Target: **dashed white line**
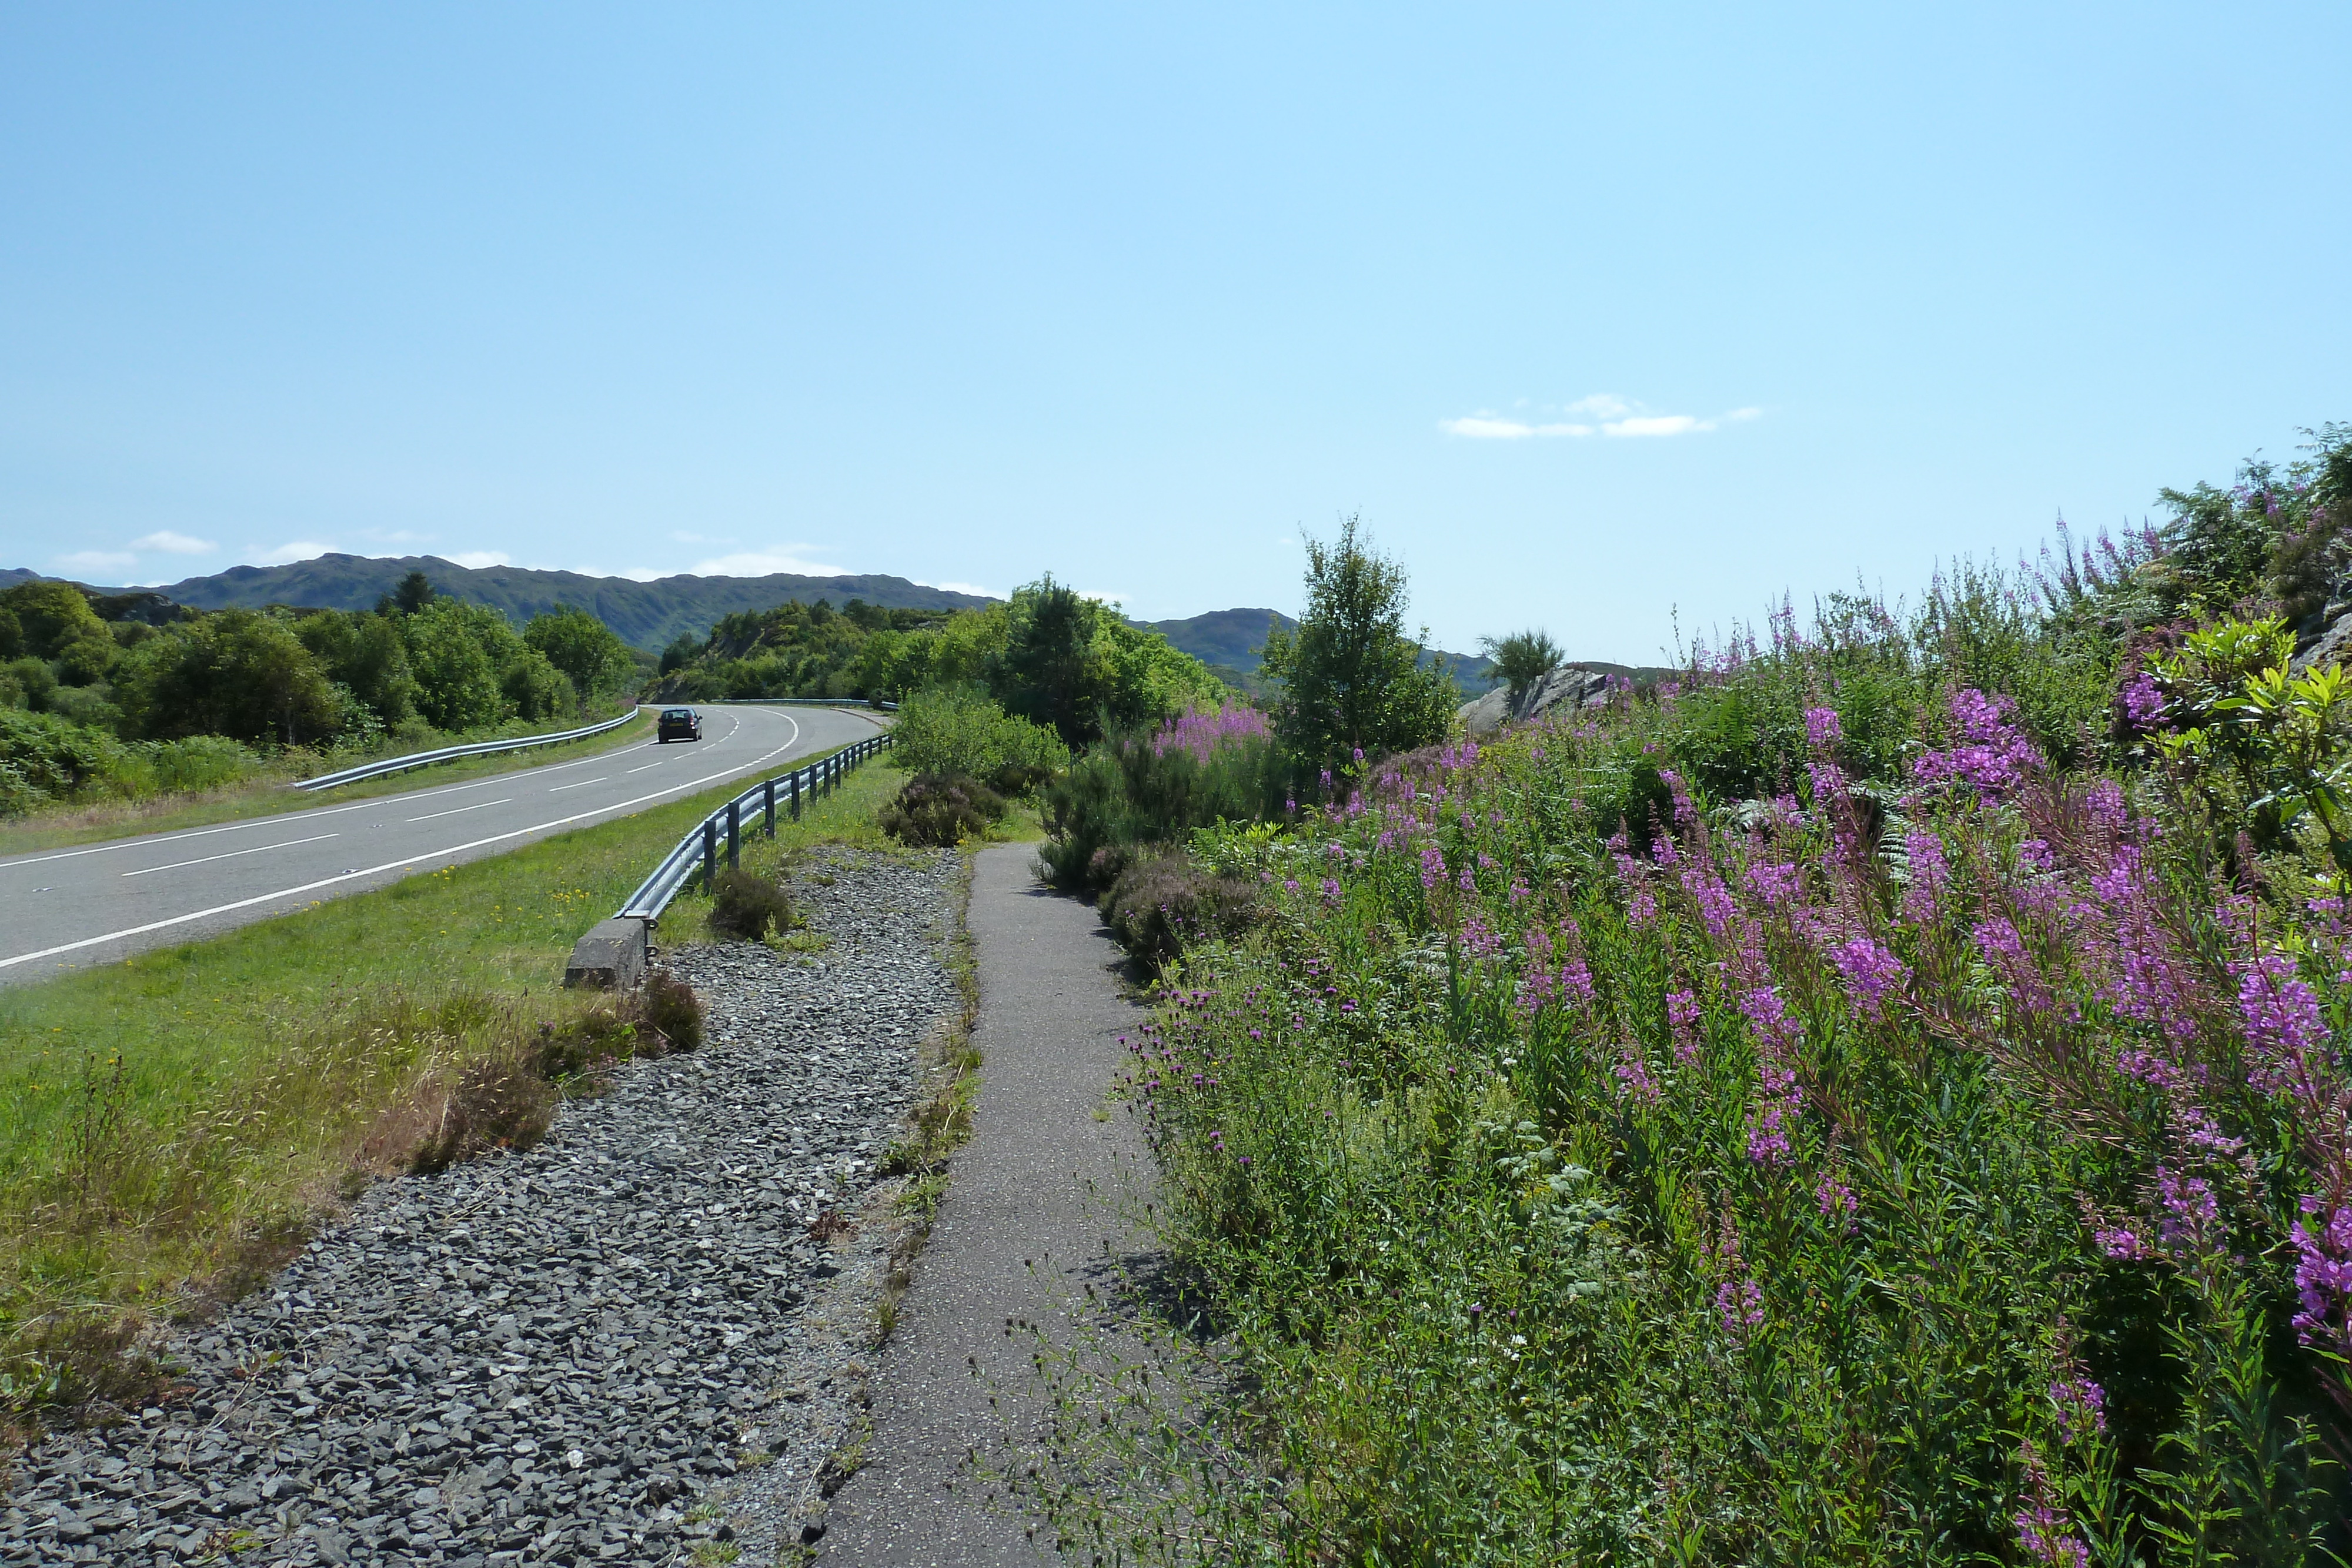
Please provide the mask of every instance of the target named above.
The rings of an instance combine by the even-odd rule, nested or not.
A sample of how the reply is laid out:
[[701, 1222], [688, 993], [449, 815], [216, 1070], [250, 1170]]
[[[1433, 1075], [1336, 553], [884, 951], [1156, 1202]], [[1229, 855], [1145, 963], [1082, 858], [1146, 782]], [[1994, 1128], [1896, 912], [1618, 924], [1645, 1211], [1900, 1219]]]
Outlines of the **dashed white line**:
[[548, 792], [551, 793], [587, 786], [593, 784], [607, 781], [610, 776], [603, 776], [596, 779], [578, 781], [551, 788]]
[[496, 800], [480, 802], [405, 820], [409, 823], [420, 822], [509, 802], [514, 798], [503, 798]]
[[318, 841], [341, 835], [334, 833], [328, 833], [264, 846], [260, 846], [163, 865], [149, 867], [120, 873], [124, 877], [133, 877], [247, 855]]

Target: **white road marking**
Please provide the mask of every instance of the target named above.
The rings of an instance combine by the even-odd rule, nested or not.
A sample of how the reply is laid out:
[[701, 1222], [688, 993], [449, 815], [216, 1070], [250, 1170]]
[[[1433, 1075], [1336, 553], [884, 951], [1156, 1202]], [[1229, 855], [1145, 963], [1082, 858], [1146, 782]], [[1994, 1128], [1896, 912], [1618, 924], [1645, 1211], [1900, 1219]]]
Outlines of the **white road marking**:
[[579, 781], [551, 788], [548, 792], [551, 793], [607, 781], [610, 776], [604, 776], [595, 779]]
[[[35, 864], [273, 825], [280, 825], [373, 808], [380, 809], [391, 802], [407, 803], [445, 794], [497, 786], [513, 781], [510, 777], [503, 775], [431, 789], [401, 792], [392, 797], [373, 797], [361, 801], [291, 812], [160, 836], [129, 838], [79, 849], [0, 862], [0, 872]], [[602, 754], [567, 763], [534, 765], [533, 771], [552, 772], [609, 760], [609, 754]], [[638, 742], [616, 749], [624, 751], [647, 746], [652, 742]]]
[[635, 772], [647, 770], [652, 768], [661, 766], [661, 762], [657, 761], [636, 768], [625, 770], [628, 775]]
[[427, 853], [414, 855], [285, 889], [0, 960], [0, 969], [50, 957], [294, 896], [348, 881], [395, 870], [413, 870], [416, 864], [615, 812], [735, 777], [790, 750], [799, 738], [797, 721], [780, 714], [793, 727], [793, 737], [743, 767], [734, 768], [642, 797]]
[[341, 835], [332, 832], [278, 843], [236, 851], [168, 864], [140, 869], [121, 873], [123, 878], [133, 877], [200, 864], [331, 839]]
[[510, 802], [513, 798], [503, 798], [497, 800], [481, 802], [405, 820], [409, 823], [423, 821]]

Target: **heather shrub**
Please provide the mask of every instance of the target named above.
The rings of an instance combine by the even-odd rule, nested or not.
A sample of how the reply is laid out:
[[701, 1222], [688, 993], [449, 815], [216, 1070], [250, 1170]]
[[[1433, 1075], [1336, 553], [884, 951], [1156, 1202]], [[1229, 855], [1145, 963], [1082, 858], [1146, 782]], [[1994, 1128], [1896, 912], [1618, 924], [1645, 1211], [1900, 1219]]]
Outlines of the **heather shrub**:
[[1181, 852], [1150, 855], [1124, 865], [1100, 898], [1098, 907], [1104, 920], [1130, 953], [1156, 968], [1164, 966], [1190, 947], [1211, 940], [1229, 940], [1239, 936], [1257, 918], [1259, 911], [1255, 888], [1250, 883], [1199, 867]]
[[[1193, 830], [1223, 821], [1253, 821], [1283, 813], [1287, 772], [1263, 716], [1248, 708], [1228, 706], [1218, 709], [1192, 709], [1170, 720], [1146, 737], [1114, 737], [1093, 747], [1046, 789], [1042, 815], [1050, 840], [1039, 853], [1050, 877], [1059, 885], [1098, 889], [1108, 884], [1129, 847], [1174, 843]], [[1118, 852], [1101, 861], [1104, 850]]]
[[704, 1009], [698, 996], [688, 983], [665, 969], [655, 970], [646, 980], [636, 1007], [642, 1022], [657, 1031], [672, 1050], [688, 1051], [698, 1050], [704, 1040]]
[[720, 871], [715, 880], [709, 923], [721, 932], [755, 941], [773, 931], [788, 930], [793, 923], [793, 908], [787, 891], [775, 880], [737, 866]]
[[883, 831], [910, 846], [950, 847], [964, 840], [983, 835], [991, 823], [1002, 820], [1007, 808], [1001, 796], [970, 778], [925, 774], [909, 780], [878, 816]]
[[1053, 727], [1010, 715], [983, 694], [965, 687], [942, 687], [912, 693], [902, 704], [893, 727], [891, 759], [912, 772], [987, 779], [999, 794], [1024, 795], [1069, 764], [1069, 750]]

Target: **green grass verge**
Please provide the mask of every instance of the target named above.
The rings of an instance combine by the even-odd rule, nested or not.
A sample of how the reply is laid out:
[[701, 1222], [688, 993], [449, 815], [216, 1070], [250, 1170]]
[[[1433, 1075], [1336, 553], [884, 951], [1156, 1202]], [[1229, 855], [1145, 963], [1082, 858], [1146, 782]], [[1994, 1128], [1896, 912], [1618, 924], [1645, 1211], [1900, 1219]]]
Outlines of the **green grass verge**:
[[[56, 1385], [59, 1325], [122, 1324], [183, 1311], [247, 1284], [371, 1171], [395, 1168], [435, 1092], [548, 1021], [561, 1025], [602, 1004], [596, 994], [563, 991], [560, 974], [574, 939], [617, 907], [673, 842], [738, 785], [477, 862], [446, 868], [206, 940], [0, 993], [0, 1416], [73, 1393]], [[869, 765], [756, 852], [772, 857], [822, 842], [873, 842], [875, 806], [898, 785], [896, 773]], [[691, 906], [663, 928], [677, 942], [699, 923]]]
[[[642, 741], [651, 735], [655, 709], [641, 709], [635, 722], [598, 736], [529, 750], [455, 760], [360, 783], [315, 792], [299, 792], [289, 787], [295, 779], [317, 775], [317, 759], [310, 757], [302, 767], [268, 763], [253, 776], [216, 789], [124, 800], [61, 803], [19, 818], [0, 821], [0, 857], [32, 852], [128, 836], [171, 831], [429, 788], [572, 759]], [[389, 747], [379, 756], [359, 755], [337, 761], [340, 768], [436, 746]], [[518, 725], [517, 737], [546, 727]], [[465, 737], [449, 737], [440, 745], [462, 744]], [[494, 734], [469, 738], [504, 738]]]

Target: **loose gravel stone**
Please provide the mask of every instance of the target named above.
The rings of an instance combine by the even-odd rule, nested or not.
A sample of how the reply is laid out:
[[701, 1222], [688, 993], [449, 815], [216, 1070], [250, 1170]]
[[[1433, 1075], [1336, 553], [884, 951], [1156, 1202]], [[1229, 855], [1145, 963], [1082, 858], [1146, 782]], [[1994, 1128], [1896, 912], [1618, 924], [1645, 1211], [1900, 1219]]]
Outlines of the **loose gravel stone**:
[[268, 1286], [167, 1347], [184, 1370], [184, 1394], [110, 1428], [60, 1435], [23, 1456], [0, 1515], [0, 1563], [177, 1564], [207, 1559], [288, 1564], [669, 1563], [738, 1530], [720, 1503], [747, 1466], [761, 1469], [745, 1542], [782, 1539], [863, 1410], [871, 1293], [887, 1261], [880, 1228], [810, 1228], [825, 1213], [853, 1215], [877, 1197], [877, 1166], [916, 1092], [917, 1045], [960, 1005], [940, 952], [958, 859], [829, 852], [794, 890], [826, 947], [802, 959], [752, 943], [683, 948], [664, 956], [705, 998], [709, 1042], [699, 1051], [625, 1067], [606, 1094], [570, 1103], [538, 1149], [375, 1186]]

